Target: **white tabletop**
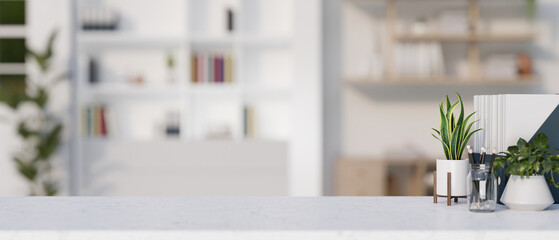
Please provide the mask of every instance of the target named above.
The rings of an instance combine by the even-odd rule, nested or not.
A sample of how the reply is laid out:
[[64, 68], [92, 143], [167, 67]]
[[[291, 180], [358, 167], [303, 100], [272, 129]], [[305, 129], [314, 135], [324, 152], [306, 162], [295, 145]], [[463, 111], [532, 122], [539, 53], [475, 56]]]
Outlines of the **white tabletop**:
[[35, 234], [43, 240], [47, 236], [57, 239], [63, 235], [67, 239], [77, 239], [95, 234], [100, 237], [117, 239], [123, 235], [141, 237], [165, 236], [171, 239], [180, 236], [193, 236], [225, 239], [252, 238], [271, 236], [280, 239], [285, 237], [307, 239], [355, 239], [375, 237], [382, 238], [405, 237], [412, 233], [415, 238], [431, 239], [453, 237], [457, 239], [471, 239], [475, 236], [479, 239], [489, 238], [533, 236], [539, 233], [543, 238], [549, 234], [557, 239], [559, 231], [559, 205], [554, 205], [543, 212], [521, 212], [509, 210], [502, 206], [498, 206], [497, 211], [492, 213], [470, 213], [463, 202], [448, 207], [442, 197], [437, 205], [432, 203], [432, 197], [49, 197], [8, 197], [0, 199], [0, 240], [4, 236], [9, 236], [15, 239], [31, 239]]

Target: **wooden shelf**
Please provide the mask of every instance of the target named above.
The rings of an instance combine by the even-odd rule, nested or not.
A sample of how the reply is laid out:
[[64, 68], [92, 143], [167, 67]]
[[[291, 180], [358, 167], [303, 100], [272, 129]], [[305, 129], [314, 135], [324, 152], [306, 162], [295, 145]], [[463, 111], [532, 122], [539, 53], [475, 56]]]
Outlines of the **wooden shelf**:
[[236, 44], [242, 44], [249, 47], [289, 47], [291, 42], [289, 37], [260, 36], [253, 36], [249, 35], [245, 36], [213, 36], [193, 35], [189, 39], [194, 46], [203, 47], [230, 47]]
[[407, 85], [418, 86], [433, 86], [456, 85], [470, 85], [474, 86], [483, 85], [504, 85], [502, 86], [511, 85], [515, 86], [522, 85], [534, 85], [539, 82], [536, 77], [501, 78], [462, 78], [451, 76], [441, 76], [438, 77], [412, 78], [414, 77], [407, 78], [379, 79], [364, 77], [354, 77], [344, 78], [344, 82], [351, 84], [361, 84], [383, 86], [403, 86]]
[[403, 41], [429, 41], [452, 42], [520, 42], [524, 41], [528, 42], [533, 40], [537, 34], [531, 33], [511, 33], [509, 34], [501, 33], [499, 34], [398, 34], [394, 37], [398, 40]]
[[93, 50], [108, 48], [162, 48], [177, 47], [185, 41], [185, 39], [178, 36], [158, 37], [146, 36], [117, 32], [80, 32], [78, 35], [78, 41], [81, 47], [87, 49], [95, 49]]
[[118, 98], [129, 98], [133, 97], [150, 98], [148, 99], [157, 98], [177, 98], [181, 96], [182, 90], [178, 88], [171, 86], [164, 87], [142, 86], [118, 86], [108, 85], [102, 86], [94, 86], [86, 87], [82, 89], [84, 97], [97, 98], [97, 99]]

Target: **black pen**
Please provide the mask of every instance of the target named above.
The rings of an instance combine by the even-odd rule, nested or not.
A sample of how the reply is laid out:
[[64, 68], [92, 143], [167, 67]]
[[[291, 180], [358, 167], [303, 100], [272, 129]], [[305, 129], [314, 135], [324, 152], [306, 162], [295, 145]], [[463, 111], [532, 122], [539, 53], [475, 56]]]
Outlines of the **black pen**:
[[482, 147], [481, 151], [482, 149], [482, 152], [480, 158], [480, 164], [485, 164], [485, 161], [486, 151], [484, 147]]
[[489, 170], [490, 174], [493, 170], [493, 167], [495, 159], [496, 152], [496, 148], [493, 148], [492, 155], [492, 157]]

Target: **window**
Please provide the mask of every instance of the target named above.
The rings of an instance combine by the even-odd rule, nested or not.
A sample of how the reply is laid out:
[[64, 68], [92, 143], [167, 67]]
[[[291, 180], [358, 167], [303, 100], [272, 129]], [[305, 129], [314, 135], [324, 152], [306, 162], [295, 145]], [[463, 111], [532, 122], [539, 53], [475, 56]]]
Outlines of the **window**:
[[4, 100], [24, 93], [25, 89], [25, 45], [25, 0], [0, 0], [0, 100]]

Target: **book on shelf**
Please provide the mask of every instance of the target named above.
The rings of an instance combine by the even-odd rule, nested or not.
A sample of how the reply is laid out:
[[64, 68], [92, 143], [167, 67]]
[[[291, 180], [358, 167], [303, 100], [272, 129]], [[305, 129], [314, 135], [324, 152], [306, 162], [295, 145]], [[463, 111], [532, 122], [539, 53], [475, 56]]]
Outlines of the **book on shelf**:
[[248, 138], [251, 138], [256, 136], [255, 127], [255, 112], [253, 107], [251, 106], [245, 106], [243, 110], [243, 120], [244, 118], [243, 130], [244, 136]]
[[109, 131], [110, 127], [108, 126], [108, 122], [107, 120], [109, 115], [105, 106], [101, 105], [91, 105], [83, 108], [82, 113], [82, 135], [86, 137], [104, 137], [108, 136]]
[[444, 59], [442, 51], [442, 47], [440, 43], [400, 43], [395, 46], [395, 59], [396, 75], [400, 77], [405, 77], [424, 78], [444, 75], [445, 69]]
[[234, 82], [233, 78], [234, 72], [234, 64], [233, 57], [229, 54], [218, 54], [201, 53], [191, 56], [191, 83], [230, 83]]

